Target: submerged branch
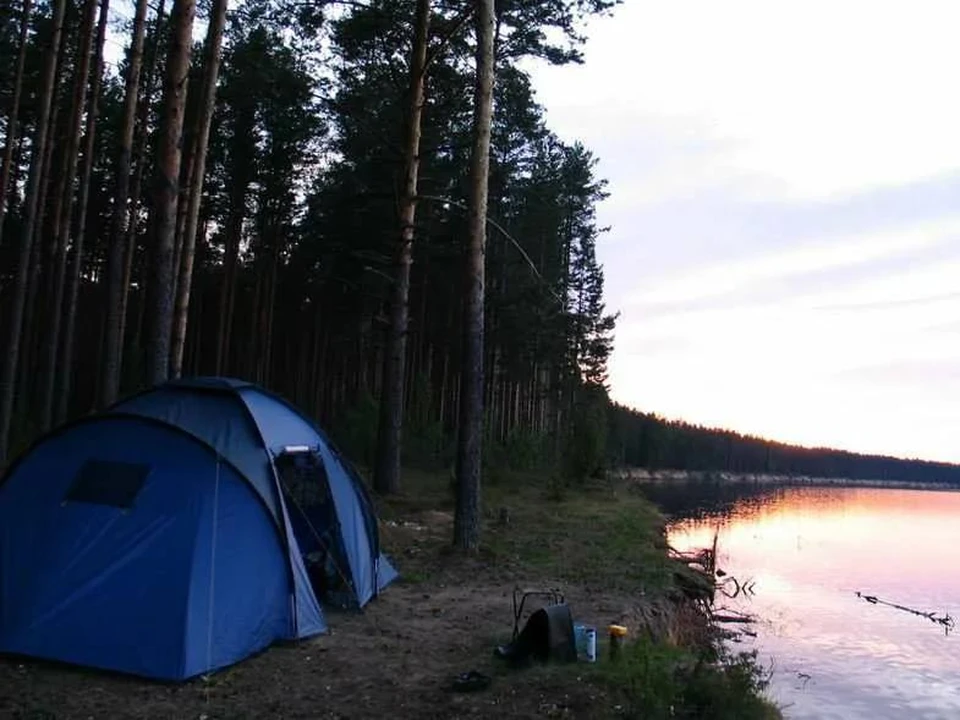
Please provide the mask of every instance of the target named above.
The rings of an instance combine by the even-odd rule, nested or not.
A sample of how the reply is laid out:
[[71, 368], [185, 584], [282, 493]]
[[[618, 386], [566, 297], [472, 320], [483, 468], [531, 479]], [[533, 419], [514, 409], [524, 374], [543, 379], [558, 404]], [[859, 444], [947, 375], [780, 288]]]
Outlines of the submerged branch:
[[920, 617], [923, 617], [944, 627], [947, 634], [954, 626], [954, 620], [948, 613], [940, 616], [933, 612], [926, 612], [880, 599], [872, 595], [866, 595], [857, 590], [855, 595], [872, 604], [880, 604], [913, 614]]

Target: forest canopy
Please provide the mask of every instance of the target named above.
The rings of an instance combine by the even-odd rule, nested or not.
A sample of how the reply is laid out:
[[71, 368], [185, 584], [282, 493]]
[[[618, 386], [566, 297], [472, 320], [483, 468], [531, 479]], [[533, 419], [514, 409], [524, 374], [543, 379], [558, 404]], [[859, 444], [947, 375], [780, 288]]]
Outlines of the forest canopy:
[[[539, 462], [561, 461], [583, 473], [568, 456], [569, 438], [583, 437], [601, 461], [604, 445], [576, 417], [606, 408], [606, 370], [616, 319], [604, 306], [596, 206], [607, 194], [590, 149], [557, 136], [547, 125], [524, 61], [580, 63], [583, 19], [614, 8], [613, 0], [288, 2], [284, 0], [246, 0], [228, 8], [225, 0], [137, 0], [133, 5], [101, 0], [0, 1], [0, 120], [5, 152], [0, 250], [0, 332], [9, 346], [0, 375], [0, 463], [57, 424], [107, 406], [123, 395], [180, 374], [238, 376], [279, 391], [328, 428], [357, 461], [377, 469], [377, 489], [395, 491], [400, 460], [449, 466], [466, 419], [482, 431], [487, 463], [509, 444]], [[479, 277], [479, 308], [467, 288]]]
[[611, 463], [618, 466], [728, 473], [883, 481], [960, 484], [960, 465], [844, 451], [829, 448], [803, 447], [726, 430], [701, 426], [679, 421], [670, 421], [651, 413], [645, 413], [614, 403], [610, 407], [610, 430], [608, 451]]

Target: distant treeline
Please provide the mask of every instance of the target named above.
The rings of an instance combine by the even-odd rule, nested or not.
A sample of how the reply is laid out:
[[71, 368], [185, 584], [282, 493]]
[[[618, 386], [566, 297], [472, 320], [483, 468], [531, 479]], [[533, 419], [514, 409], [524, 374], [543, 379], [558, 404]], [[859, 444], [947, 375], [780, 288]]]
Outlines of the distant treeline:
[[709, 428], [678, 421], [669, 421], [653, 414], [642, 413], [613, 403], [610, 409], [608, 443], [613, 462], [618, 465], [656, 469], [671, 469], [701, 471], [722, 471], [734, 473], [764, 473], [852, 479], [960, 484], [960, 465], [862, 454], [831, 449], [799, 447], [729, 431]]

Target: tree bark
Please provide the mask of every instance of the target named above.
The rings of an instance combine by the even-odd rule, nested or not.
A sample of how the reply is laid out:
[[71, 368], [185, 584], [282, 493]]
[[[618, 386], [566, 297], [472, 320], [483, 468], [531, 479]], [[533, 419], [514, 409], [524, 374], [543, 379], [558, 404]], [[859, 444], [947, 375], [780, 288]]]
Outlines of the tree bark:
[[[40, 286], [42, 281], [44, 213], [40, 209], [34, 231], [27, 276], [27, 287], [18, 360], [19, 369], [16, 383], [17, 391], [14, 408], [15, 415], [28, 418], [36, 403], [34, 395], [37, 388], [37, 374], [34, 370], [40, 350], [38, 346], [42, 324], [34, 319], [40, 312]], [[57, 131], [61, 104], [58, 100], [62, 78], [58, 71], [55, 78], [52, 92], [54, 101], [49, 115], [44, 150], [40, 162], [38, 208], [46, 208], [53, 173], [49, 170], [54, 163]], [[59, 57], [65, 56], [69, 38], [68, 33], [61, 32]]]
[[185, 222], [174, 311], [170, 374], [175, 378], [180, 377], [182, 371], [183, 353], [186, 336], [199, 215], [204, 183], [206, 162], [210, 130], [216, 102], [216, 89], [219, 73], [222, 41], [227, 9], [227, 0], [214, 0], [208, 30], [205, 50], [206, 54], [200, 108], [200, 116], [197, 134], [187, 213]]
[[59, 215], [52, 218], [55, 224], [53, 244], [52, 294], [48, 317], [48, 330], [41, 360], [41, 375], [43, 382], [41, 397], [41, 432], [46, 432], [52, 425], [54, 414], [54, 395], [57, 384], [57, 358], [60, 345], [68, 250], [72, 216], [75, 202], [74, 183], [78, 168], [78, 153], [83, 127], [83, 114], [86, 105], [90, 71], [90, 63], [97, 6], [96, 0], [86, 0], [81, 28], [71, 116], [69, 120], [66, 156], [66, 170], [61, 181], [61, 193], [58, 199]]
[[183, 247], [183, 239], [187, 217], [187, 208], [190, 198], [195, 159], [198, 148], [195, 130], [192, 126], [198, 122], [198, 117], [190, 117], [189, 113], [185, 111], [181, 145], [182, 150], [175, 224], [173, 257], [172, 261], [173, 273], [173, 279], [171, 289], [171, 297], [176, 298], [179, 279], [179, 272]]
[[476, 33], [477, 39], [471, 176], [464, 290], [463, 338], [458, 443], [456, 469], [457, 485], [454, 527], [454, 545], [462, 550], [475, 551], [479, 545], [479, 534], [483, 417], [484, 306], [486, 225], [490, 150], [493, 108], [495, 0], [476, 0]]
[[273, 247], [270, 270], [268, 281], [269, 292], [265, 310], [265, 323], [264, 334], [265, 338], [264, 349], [263, 368], [260, 380], [265, 386], [270, 386], [272, 379], [271, 371], [273, 359], [272, 349], [273, 345], [275, 310], [277, 280], [279, 260], [279, 238], [276, 238]]
[[13, 94], [8, 118], [2, 166], [0, 170], [0, 247], [2, 247], [3, 230], [5, 222], [12, 163], [14, 152], [18, 139], [20, 102], [22, 90], [25, 59], [27, 51], [27, 37], [32, 6], [32, 0], [23, 0], [22, 16], [19, 31], [19, 47], [14, 79]]
[[425, 97], [425, 83], [430, 12], [430, 0], [417, 0], [414, 41], [411, 56], [409, 78], [409, 102], [406, 133], [404, 186], [400, 215], [400, 231], [394, 257], [395, 271], [386, 351], [384, 357], [382, 388], [380, 400], [378, 447], [374, 476], [374, 489], [381, 494], [397, 493], [400, 485], [401, 443], [406, 352], [408, 325], [410, 280], [417, 200], [422, 111]]
[[152, 275], [153, 291], [150, 295], [150, 331], [148, 336], [145, 381], [150, 385], [162, 383], [168, 379], [173, 309], [172, 285], [173, 281], [173, 259], [181, 154], [181, 142], [192, 41], [191, 37], [196, 7], [195, 0], [175, 0], [171, 12], [171, 42], [168, 52], [165, 74], [157, 172], [155, 178], [152, 223], [154, 229]]
[[120, 148], [116, 165], [116, 187], [111, 222], [110, 241], [107, 260], [106, 279], [106, 290], [104, 303], [105, 331], [99, 404], [106, 407], [115, 401], [119, 391], [121, 370], [123, 285], [125, 273], [125, 252], [132, 157], [132, 151], [136, 121], [140, 79], [143, 60], [147, 6], [147, 0], [138, 0], [136, 4], [128, 70], [125, 83], [125, 95], [120, 140]]
[[80, 279], [82, 268], [91, 175], [94, 162], [95, 142], [103, 73], [103, 51], [105, 42], [110, 0], [101, 0], [101, 5], [96, 38], [95, 63], [88, 108], [87, 123], [80, 183], [77, 230], [65, 310], [65, 328], [58, 372], [61, 384], [57, 402], [56, 421], [61, 424], [67, 417], [72, 386], [74, 335]]
[[38, 200], [41, 164], [46, 148], [46, 138], [58, 61], [60, 39], [62, 31], [66, 0], [56, 0], [53, 13], [53, 32], [44, 70], [43, 80], [39, 95], [39, 107], [36, 126], [35, 147], [26, 189], [26, 219], [22, 233], [20, 253], [5, 347], [3, 365], [0, 374], [0, 463], [4, 463], [8, 455], [13, 406], [16, 392], [15, 384], [26, 296], [29, 265], [38, 213]]
[[230, 353], [237, 270], [239, 259], [239, 249], [245, 212], [246, 194], [245, 180], [231, 178], [237, 185], [233, 192], [234, 196], [230, 222], [226, 232], [225, 247], [224, 274], [221, 288], [217, 348], [215, 363], [215, 374], [219, 375], [225, 373]]

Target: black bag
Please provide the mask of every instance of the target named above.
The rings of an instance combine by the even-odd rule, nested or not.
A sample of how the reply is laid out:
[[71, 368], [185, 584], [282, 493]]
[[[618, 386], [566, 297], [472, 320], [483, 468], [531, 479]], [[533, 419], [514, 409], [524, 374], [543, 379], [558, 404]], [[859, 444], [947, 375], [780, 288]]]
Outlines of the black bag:
[[569, 606], [563, 602], [543, 607], [534, 612], [527, 621], [523, 629], [511, 643], [496, 648], [495, 655], [515, 665], [526, 664], [532, 659], [542, 662], [575, 662], [577, 658], [572, 615]]

